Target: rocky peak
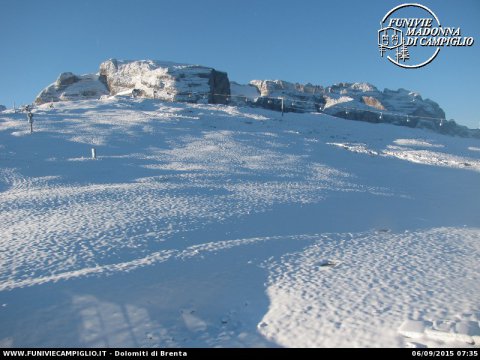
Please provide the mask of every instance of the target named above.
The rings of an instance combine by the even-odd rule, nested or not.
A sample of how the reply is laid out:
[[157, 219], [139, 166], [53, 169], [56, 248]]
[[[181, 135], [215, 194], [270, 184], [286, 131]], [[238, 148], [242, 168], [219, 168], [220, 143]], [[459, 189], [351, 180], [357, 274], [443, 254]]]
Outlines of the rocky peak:
[[404, 89], [392, 90], [386, 89], [382, 92], [370, 83], [340, 83], [325, 87], [309, 84], [304, 85], [291, 83], [280, 80], [254, 80], [249, 83], [256, 87], [260, 94], [259, 98], [283, 98], [287, 105], [294, 103], [290, 110], [295, 111], [310, 111], [310, 109], [319, 109], [333, 115], [343, 117], [348, 110], [350, 117], [356, 116], [363, 120], [365, 116], [369, 118], [379, 118], [379, 111], [429, 118], [434, 118], [440, 120], [445, 118], [445, 114], [438, 104], [428, 99], [424, 99], [417, 93]]
[[261, 96], [265, 96], [276, 95], [281, 96], [281, 95], [306, 97], [306, 95], [310, 95], [323, 94], [324, 88], [320, 86], [316, 86], [309, 83], [307, 84], [291, 83], [286, 81], [280, 80], [253, 80], [248, 84], [255, 86], [260, 92]]
[[80, 75], [75, 75], [70, 72], [60, 74], [55, 82], [40, 92], [35, 101], [36, 104], [41, 104], [51, 102], [66, 101], [88, 99], [97, 99], [109, 93], [106, 85], [99, 76], [94, 74]]
[[[274, 110], [281, 110], [283, 104], [284, 111], [305, 112], [320, 111], [335, 116], [350, 119], [377, 123], [384, 122], [413, 127], [429, 128], [443, 133], [447, 127], [459, 130], [461, 134], [465, 132], [458, 126], [446, 126], [445, 113], [436, 102], [429, 99], [424, 99], [417, 93], [404, 89], [392, 90], [386, 89], [382, 91], [370, 83], [350, 83], [344, 82], [325, 87], [317, 85], [292, 83], [280, 80], [252, 80], [249, 85], [257, 88], [257, 97], [253, 98], [251, 94], [248, 100], [248, 104]], [[243, 85], [236, 84], [231, 90], [236, 103], [241, 102], [242, 96], [248, 89]]]
[[55, 83], [57, 89], [64, 88], [77, 82], [81, 80], [80, 79], [79, 77], [70, 72], [61, 73]]
[[377, 88], [371, 84], [367, 83], [350, 83], [342, 82], [344, 83], [340, 83], [332, 85], [326, 88], [326, 92], [331, 93], [339, 93], [343, 94], [350, 93], [356, 93], [363, 92], [361, 93], [372, 92], [378, 92]]
[[149, 60], [131, 61], [121, 61], [112, 59], [100, 64], [100, 74], [106, 81], [111, 95], [129, 93], [135, 88], [140, 96], [148, 98], [156, 98], [171, 101], [226, 103], [230, 92], [230, 85], [227, 74], [208, 67], [201, 66]]
[[305, 84], [293, 83], [281, 80], [252, 80], [249, 84], [257, 88], [260, 96], [255, 102], [256, 105], [272, 109], [276, 109], [281, 107], [281, 97], [285, 100], [284, 105], [285, 109], [292, 111], [307, 112], [318, 111], [322, 106], [324, 102], [323, 96], [325, 91], [323, 87], [310, 84]]
[[99, 98], [103, 95], [129, 95], [134, 94], [141, 97], [154, 98], [171, 101], [226, 103], [230, 94], [230, 84], [227, 74], [208, 67], [150, 60], [126, 61], [111, 59], [101, 63], [99, 74], [77, 75], [70, 72], [62, 73], [57, 80], [38, 95], [35, 101], [38, 104], [49, 102]]

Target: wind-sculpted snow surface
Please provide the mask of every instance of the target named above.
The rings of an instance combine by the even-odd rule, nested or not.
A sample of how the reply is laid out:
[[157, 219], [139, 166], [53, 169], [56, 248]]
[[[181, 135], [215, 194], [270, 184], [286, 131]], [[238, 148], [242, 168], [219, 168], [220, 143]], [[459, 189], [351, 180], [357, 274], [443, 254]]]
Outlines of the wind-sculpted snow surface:
[[[272, 301], [269, 310], [259, 325], [260, 331], [273, 340], [284, 346], [307, 347], [339, 347], [400, 346], [404, 343], [409, 346], [424, 345], [438, 346], [445, 343], [454, 346], [473, 345], [473, 338], [462, 341], [461, 336], [455, 337], [455, 331], [439, 331], [437, 337], [420, 331], [403, 339], [395, 336], [404, 321], [434, 323], [472, 321], [478, 327], [480, 313], [474, 299], [478, 297], [477, 257], [480, 250], [478, 229], [436, 228], [422, 231], [391, 233], [382, 231], [363, 233], [323, 234], [312, 245], [299, 252], [283, 256], [280, 262], [275, 261], [267, 265], [270, 270], [270, 285], [267, 292]], [[353, 328], [358, 330], [355, 337], [351, 336]]]
[[459, 156], [444, 152], [440, 148], [444, 145], [434, 144], [430, 144], [424, 141], [412, 139], [411, 140], [403, 139], [394, 140], [394, 145], [389, 145], [382, 150], [369, 148], [367, 144], [363, 143], [338, 143], [334, 142], [326, 144], [339, 147], [355, 153], [361, 153], [376, 156], [395, 157], [404, 160], [416, 163], [455, 168], [467, 168], [474, 171], [480, 172], [480, 161], [477, 157], [464, 156]]
[[[431, 346], [478, 346], [475, 330], [479, 320], [478, 296], [480, 283], [478, 263], [480, 149], [477, 140], [452, 138], [420, 130], [347, 121], [320, 114], [285, 114], [260, 109], [201, 104], [165, 103], [158, 100], [110, 99], [57, 103], [53, 109], [47, 104], [37, 107], [33, 135], [22, 115], [6, 110], [0, 117], [0, 346]], [[90, 159], [92, 146], [97, 149], [97, 160]]]

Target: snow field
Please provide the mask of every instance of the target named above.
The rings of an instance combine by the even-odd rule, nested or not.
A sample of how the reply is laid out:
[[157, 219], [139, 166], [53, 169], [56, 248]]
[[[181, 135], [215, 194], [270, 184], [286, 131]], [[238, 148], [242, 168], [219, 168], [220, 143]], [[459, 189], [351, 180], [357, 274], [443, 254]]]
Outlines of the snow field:
[[[349, 121], [316, 114], [281, 114], [265, 110], [215, 105], [167, 103], [150, 100], [133, 100], [118, 98], [55, 104], [55, 110], [41, 105], [35, 112], [34, 134], [30, 136], [24, 114], [2, 113], [0, 117], [0, 317], [0, 345], [5, 346], [348, 346], [478, 346], [479, 288], [480, 189], [479, 185], [480, 157], [477, 140], [448, 137], [422, 130]], [[97, 148], [97, 160], [90, 159], [91, 147]]]

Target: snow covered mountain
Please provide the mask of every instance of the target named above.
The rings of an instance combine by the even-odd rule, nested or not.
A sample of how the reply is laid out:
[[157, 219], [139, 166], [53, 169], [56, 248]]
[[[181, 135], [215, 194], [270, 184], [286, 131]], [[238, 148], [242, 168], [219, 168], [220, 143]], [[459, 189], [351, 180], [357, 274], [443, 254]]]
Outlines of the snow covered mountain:
[[209, 67], [151, 60], [125, 61], [110, 59], [100, 65], [99, 73], [79, 76], [71, 73], [62, 73], [56, 82], [42, 91], [35, 100], [36, 104], [83, 99], [98, 99], [103, 96], [128, 95], [145, 98], [156, 98], [167, 101], [177, 101], [195, 103], [227, 104], [256, 107], [279, 111], [283, 108], [287, 112], [321, 112], [342, 118], [377, 123], [389, 123], [408, 127], [425, 128], [445, 134], [480, 138], [480, 130], [472, 130], [457, 124], [454, 120], [445, 120], [445, 113], [437, 103], [429, 99], [424, 99], [417, 93], [404, 89], [379, 91], [374, 85], [366, 83], [341, 83], [325, 87], [317, 85], [292, 83], [280, 80], [253, 80], [247, 85], [230, 82], [227, 74]]
[[[480, 264], [480, 142], [476, 139], [452, 137], [421, 129], [345, 120], [321, 113], [280, 113], [256, 107], [201, 104], [115, 96], [94, 100], [66, 101], [36, 106], [33, 135], [23, 114], [9, 110], [0, 113], [0, 348], [9, 347], [336, 347], [445, 346], [477, 347], [480, 343]], [[97, 149], [97, 159], [91, 159], [91, 147]]]
[[79, 76], [71, 73], [62, 73], [56, 82], [45, 89], [36, 97], [35, 104], [85, 99], [98, 99], [104, 95], [130, 95], [134, 93], [137, 97], [148, 98], [155, 98], [170, 101], [176, 101], [208, 103], [226, 103], [230, 90], [230, 86], [227, 74], [207, 67], [149, 60], [141, 61], [123, 61], [111, 59], [102, 63], [98, 74], [91, 74]]
[[230, 93], [230, 86], [227, 74], [208, 67], [148, 60], [144, 61], [121, 61], [112, 59], [100, 64], [100, 74], [106, 81], [111, 95], [124, 94], [131, 95], [132, 89], [136, 89], [136, 95], [145, 98], [156, 98], [169, 101], [176, 101], [208, 103], [227, 103], [227, 97]]
[[[379, 91], [375, 86], [367, 83], [341, 83], [326, 87], [316, 85], [292, 83], [280, 80], [252, 80], [249, 85], [232, 84], [232, 99], [235, 104], [239, 105], [244, 102], [244, 98], [248, 98], [250, 104], [273, 110], [280, 111], [283, 103], [284, 110], [296, 112], [323, 112], [338, 117], [354, 120], [376, 123], [390, 123], [404, 126], [430, 129], [438, 132], [452, 135], [471, 136], [476, 134], [465, 127], [460, 126], [453, 121], [445, 121], [445, 113], [436, 102], [429, 99], [423, 99], [420, 94], [403, 89]], [[480, 138], [480, 132], [476, 135]]]
[[[445, 114], [438, 104], [428, 99], [423, 99], [419, 94], [403, 89], [395, 91], [386, 89], [382, 92], [372, 85], [367, 83], [341, 83], [326, 87], [308, 84], [295, 84], [279, 80], [254, 80], [249, 83], [258, 89], [258, 97], [283, 98], [287, 100], [285, 106], [287, 110], [308, 112], [321, 110], [335, 116], [343, 117], [345, 110], [350, 110], [353, 119], [369, 121], [369, 117], [365, 117], [364, 113], [370, 110], [374, 115], [383, 111], [413, 116], [412, 120], [422, 117], [430, 117], [438, 120], [445, 119]], [[381, 122], [377, 114], [375, 122]]]

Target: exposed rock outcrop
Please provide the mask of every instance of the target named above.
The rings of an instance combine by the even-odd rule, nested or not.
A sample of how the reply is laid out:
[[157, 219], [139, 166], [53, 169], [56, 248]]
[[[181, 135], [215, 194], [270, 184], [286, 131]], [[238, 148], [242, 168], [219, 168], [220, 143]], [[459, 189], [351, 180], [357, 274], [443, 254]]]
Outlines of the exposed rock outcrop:
[[429, 129], [445, 134], [480, 138], [480, 130], [469, 129], [464, 126], [458, 125], [454, 120], [445, 120], [445, 113], [436, 102], [429, 99], [424, 99], [417, 93], [402, 89], [381, 91], [371, 84], [365, 83], [341, 83], [326, 87], [309, 84], [305, 85], [278, 80], [253, 80], [247, 85], [242, 85], [232, 82], [232, 104], [244, 104], [279, 111], [283, 108], [285, 112], [313, 112], [320, 111], [334, 116], [353, 120], [377, 123], [391, 123], [397, 125]]
[[51, 102], [66, 101], [88, 99], [97, 99], [104, 95], [110, 94], [106, 85], [99, 76], [94, 74], [82, 75], [75, 75], [71, 72], [61, 73], [56, 81], [41, 92], [35, 100], [35, 104], [41, 104]]
[[6, 107], [2, 105], [0, 105], [0, 112], [7, 110], [6, 109]]
[[230, 84], [227, 74], [209, 67], [148, 60], [138, 61], [123, 61], [113, 59], [103, 62], [100, 66], [100, 71], [98, 75], [91, 74], [79, 76], [72, 73], [62, 73], [55, 83], [43, 90], [34, 101], [38, 104], [50, 102], [100, 98], [103, 95], [129, 95], [134, 94], [141, 97], [154, 98], [170, 101], [217, 103], [223, 104], [227, 103], [230, 92]]
[[373, 114], [382, 111], [414, 116], [444, 119], [445, 114], [438, 104], [428, 99], [423, 100], [419, 94], [402, 89], [394, 91], [387, 89], [380, 91], [373, 85], [366, 83], [341, 83], [326, 87], [312, 85], [295, 84], [279, 80], [254, 80], [249, 83], [257, 88], [261, 97], [276, 98], [284, 98], [286, 107], [294, 111], [314, 111], [319, 109], [323, 111], [340, 117], [346, 110], [351, 114], [357, 115], [370, 110]]
[[112, 59], [100, 64], [100, 75], [106, 81], [111, 95], [131, 93], [133, 89], [137, 89], [137, 94], [142, 97], [160, 99], [170, 101], [226, 103], [230, 94], [230, 84], [227, 74], [208, 67], [148, 60], [138, 61], [121, 61]]
[[[371, 84], [365, 83], [341, 83], [326, 87], [309, 84], [295, 84], [279, 80], [252, 80], [249, 85], [257, 87], [259, 97], [250, 100], [254, 105], [276, 110], [281, 110], [282, 98], [285, 111], [304, 112], [321, 111], [335, 116], [349, 119], [379, 123], [386, 122], [415, 127], [440, 128], [445, 122], [445, 114], [438, 104], [428, 99], [424, 99], [418, 94], [404, 89], [400, 89], [395, 91], [387, 89], [381, 91]], [[236, 89], [232, 89], [233, 98], [237, 97]]]
[[[412, 92], [404, 89], [394, 90], [386, 89], [382, 92], [372, 85], [365, 83], [341, 83], [327, 88], [327, 93], [325, 97], [327, 101], [323, 111], [335, 116], [354, 120], [358, 120], [379, 123], [392, 123], [412, 127], [426, 127], [434, 129], [440, 128], [445, 122], [445, 114], [438, 104], [431, 100], [422, 98], [418, 93]], [[338, 101], [341, 99], [347, 99], [344, 101]]]
[[362, 102], [368, 106], [369, 106], [378, 110], [386, 110], [382, 103], [379, 100], [374, 97], [370, 96], [362, 96], [361, 98]]
[[[257, 88], [262, 97], [275, 98], [283, 98], [287, 101], [284, 102], [284, 107], [286, 111], [312, 112], [319, 111], [323, 106], [325, 102], [324, 97], [325, 89], [321, 86], [317, 86], [310, 84], [305, 85], [296, 83], [292, 83], [280, 80], [254, 80], [249, 83]], [[257, 100], [257, 105], [268, 104], [268, 100], [262, 99], [261, 98]], [[281, 102], [275, 101], [277, 103], [281, 106]]]

